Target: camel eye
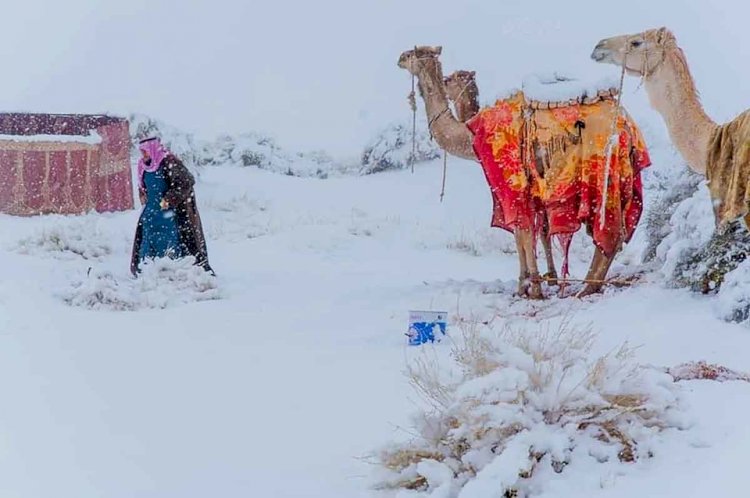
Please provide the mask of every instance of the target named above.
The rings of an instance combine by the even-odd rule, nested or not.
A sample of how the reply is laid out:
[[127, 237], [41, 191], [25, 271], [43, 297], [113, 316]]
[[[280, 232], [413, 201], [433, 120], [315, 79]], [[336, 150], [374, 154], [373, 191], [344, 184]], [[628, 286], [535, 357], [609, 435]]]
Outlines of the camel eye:
[[639, 40], [635, 40], [630, 43], [631, 47], [635, 48], [640, 47], [643, 43], [643, 42]]

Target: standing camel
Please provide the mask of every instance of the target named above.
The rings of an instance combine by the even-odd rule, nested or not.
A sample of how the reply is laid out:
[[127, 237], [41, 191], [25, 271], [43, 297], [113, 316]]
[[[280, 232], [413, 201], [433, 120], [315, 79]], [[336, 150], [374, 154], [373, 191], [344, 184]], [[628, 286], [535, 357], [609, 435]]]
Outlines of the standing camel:
[[[431, 134], [441, 148], [449, 154], [460, 158], [480, 161], [481, 156], [475, 140], [477, 132], [470, 123], [479, 110], [476, 100], [478, 93], [473, 72], [461, 71], [444, 80], [440, 60], [441, 47], [418, 47], [401, 54], [398, 65], [416, 77], [425, 108]], [[593, 133], [610, 126], [617, 112], [610, 100], [605, 107], [591, 105], [603, 99], [595, 96], [588, 103], [582, 98], [554, 110], [546, 109], [547, 114], [587, 117], [588, 123], [575, 118], [565, 126], [560, 125], [559, 120], [544, 116], [544, 111], [536, 111], [541, 117], [541, 122], [550, 127], [546, 129], [547, 142], [542, 144], [526, 140], [524, 145], [533, 149], [527, 156], [533, 156], [534, 167], [529, 166], [524, 176], [536, 178], [537, 185], [545, 183], [546, 179], [538, 179], [550, 171], [562, 178], [561, 170], [572, 168], [579, 172], [584, 148], [597, 149], [599, 164], [603, 164], [604, 146], [600, 136]], [[610, 226], [606, 227], [612, 243], [606, 252], [597, 245], [580, 297], [599, 292], [616, 252], [620, 250], [623, 242], [629, 239], [641, 213], [640, 179], [638, 171], [622, 174], [624, 185], [629, 179], [636, 196], [627, 195], [622, 204], [627, 204], [627, 213], [615, 220], [608, 210], [604, 217]], [[516, 242], [520, 266], [518, 294], [535, 299], [543, 298], [535, 251], [535, 229], [516, 225], [512, 229]], [[546, 212], [542, 209], [543, 222], [539, 226], [547, 259], [549, 280], [555, 281], [556, 275], [547, 228], [549, 220]], [[634, 133], [623, 132], [620, 136], [623, 150], [621, 164], [630, 160], [630, 138], [638, 134], [633, 123], [625, 116], [617, 121], [618, 129], [627, 128]], [[586, 199], [582, 204], [580, 219], [587, 223], [589, 234], [601, 232], [602, 227], [593, 227], [592, 219], [596, 218], [594, 202], [589, 206]], [[516, 100], [519, 116], [532, 108], [527, 105], [522, 94], [517, 94]], [[616, 194], [609, 199], [608, 207], [620, 201], [620, 185], [615, 185]], [[458, 115], [458, 119], [452, 114], [449, 105], [452, 99]], [[579, 185], [589, 180], [578, 182], [566, 177], [570, 184], [561, 186]], [[647, 155], [644, 151], [644, 159], [637, 168], [648, 166]], [[589, 192], [578, 191], [578, 199], [591, 196]], [[568, 220], [570, 226], [580, 222], [576, 220]], [[626, 222], [626, 217], [629, 231], [623, 226]]]
[[717, 226], [721, 228], [742, 217], [747, 221], [750, 193], [750, 110], [744, 112], [726, 124], [718, 125], [704, 111], [684, 54], [672, 32], [663, 27], [636, 34], [618, 36], [601, 40], [590, 55], [596, 62], [613, 64], [623, 67], [628, 74], [641, 77], [652, 107], [663, 117], [672, 141], [690, 169], [707, 177], [709, 190], [713, 203]]

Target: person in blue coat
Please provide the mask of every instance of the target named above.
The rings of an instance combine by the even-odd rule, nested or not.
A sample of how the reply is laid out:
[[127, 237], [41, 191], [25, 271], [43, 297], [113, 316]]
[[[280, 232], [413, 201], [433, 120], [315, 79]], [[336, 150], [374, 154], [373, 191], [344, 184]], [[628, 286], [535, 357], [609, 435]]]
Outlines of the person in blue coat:
[[144, 207], [137, 226], [131, 259], [131, 272], [136, 276], [140, 271], [140, 263], [146, 259], [168, 257], [177, 259], [189, 255], [195, 257], [196, 263], [209, 272], [214, 273], [208, 262], [207, 250], [201, 222], [195, 199], [194, 186], [194, 177], [179, 159], [162, 144], [159, 138], [147, 138], [138, 144], [142, 156], [138, 163], [139, 196]]

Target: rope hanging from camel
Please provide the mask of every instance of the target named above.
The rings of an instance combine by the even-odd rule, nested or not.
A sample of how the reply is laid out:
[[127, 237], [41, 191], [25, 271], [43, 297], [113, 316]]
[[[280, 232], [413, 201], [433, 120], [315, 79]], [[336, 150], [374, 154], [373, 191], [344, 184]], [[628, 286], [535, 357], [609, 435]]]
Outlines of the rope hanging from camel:
[[608, 194], [612, 156], [615, 152], [615, 148], [619, 142], [619, 135], [617, 132], [617, 122], [620, 115], [622, 102], [622, 93], [626, 68], [626, 61], [628, 53], [626, 52], [623, 60], [617, 98], [616, 99], [615, 111], [612, 119], [611, 130], [605, 151], [606, 158], [604, 176], [602, 199], [600, 210], [599, 228], [603, 229], [606, 221], [605, 217]]
[[[442, 203], [445, 194], [445, 190], [447, 171], [447, 153], [444, 149], [443, 154], [443, 168], [442, 183], [440, 197], [440, 202]], [[472, 81], [468, 81], [463, 87], [457, 96], [455, 100], [457, 100], [461, 98], [465, 91], [470, 85]], [[431, 121], [429, 126], [439, 117], [450, 109], [447, 107], [440, 113]], [[430, 129], [430, 134], [432, 139], [432, 133]]]
[[616, 287], [625, 287], [634, 285], [634, 280], [620, 277], [613, 277], [606, 279], [594, 279], [586, 278], [582, 279], [568, 278], [557, 278], [548, 276], [539, 276], [529, 277], [529, 281], [537, 283], [544, 283], [556, 282], [561, 286], [565, 286], [570, 283], [596, 284], [605, 285], [610, 285]]
[[412, 149], [410, 159], [411, 172], [414, 173], [414, 166], [416, 155], [416, 116], [417, 110], [415, 92], [415, 76], [412, 72], [411, 79], [411, 91], [409, 95], [409, 101], [412, 112]]
[[440, 202], [442, 203], [445, 192], [446, 179], [447, 173], [447, 152], [443, 150], [443, 169], [442, 184], [440, 196]]

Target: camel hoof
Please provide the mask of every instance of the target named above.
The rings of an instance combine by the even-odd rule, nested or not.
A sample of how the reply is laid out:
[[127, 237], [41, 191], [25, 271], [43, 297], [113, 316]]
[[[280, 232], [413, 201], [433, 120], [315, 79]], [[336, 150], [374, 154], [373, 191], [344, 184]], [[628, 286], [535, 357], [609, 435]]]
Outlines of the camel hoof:
[[551, 271], [544, 274], [544, 280], [546, 281], [549, 286], [557, 286], [559, 285], [558, 276], [556, 272], [555, 271]]
[[546, 299], [541, 289], [541, 286], [537, 284], [533, 285], [532, 285], [528, 292], [528, 295], [529, 299], [536, 300], [542, 300]]
[[528, 277], [519, 277], [518, 282], [517, 292], [517, 296], [522, 298], [527, 295], [530, 284]]
[[534, 300], [541, 300], [545, 299], [542, 289], [541, 283], [538, 275], [535, 276], [537, 277], [531, 276], [519, 278], [518, 292], [518, 296], [522, 298], [528, 298]]
[[582, 298], [591, 295], [596, 294], [601, 292], [603, 286], [599, 285], [586, 284], [582, 290], [576, 294], [575, 298]]
[[542, 285], [538, 282], [531, 282], [527, 281], [518, 285], [518, 297], [527, 298], [529, 299], [540, 300], [546, 299], [542, 290]]

